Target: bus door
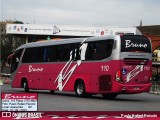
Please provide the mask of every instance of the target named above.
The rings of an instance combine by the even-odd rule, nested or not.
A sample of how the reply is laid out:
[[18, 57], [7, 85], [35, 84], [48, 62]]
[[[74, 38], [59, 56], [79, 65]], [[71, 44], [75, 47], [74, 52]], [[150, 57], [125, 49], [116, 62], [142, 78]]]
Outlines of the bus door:
[[[150, 82], [151, 76], [152, 71], [151, 70], [152, 63], [151, 62], [152, 57], [151, 50], [151, 44], [149, 39], [143, 36], [125, 35], [123, 36], [121, 36], [121, 72], [122, 82], [126, 84], [134, 85], [141, 84], [147, 84]], [[138, 87], [137, 89], [139, 89]]]

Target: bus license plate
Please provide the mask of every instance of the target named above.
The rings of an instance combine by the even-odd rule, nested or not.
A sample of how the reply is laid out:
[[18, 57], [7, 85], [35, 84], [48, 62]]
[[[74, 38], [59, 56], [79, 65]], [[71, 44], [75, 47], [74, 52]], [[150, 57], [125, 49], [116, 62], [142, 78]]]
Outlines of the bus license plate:
[[139, 90], [139, 87], [135, 87], [132, 89], [136, 90]]

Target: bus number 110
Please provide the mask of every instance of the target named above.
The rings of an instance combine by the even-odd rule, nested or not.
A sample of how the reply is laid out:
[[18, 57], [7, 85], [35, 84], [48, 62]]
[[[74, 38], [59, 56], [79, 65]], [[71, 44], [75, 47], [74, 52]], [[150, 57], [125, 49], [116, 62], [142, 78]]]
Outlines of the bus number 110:
[[109, 71], [109, 66], [107, 65], [102, 65], [101, 68], [102, 71]]

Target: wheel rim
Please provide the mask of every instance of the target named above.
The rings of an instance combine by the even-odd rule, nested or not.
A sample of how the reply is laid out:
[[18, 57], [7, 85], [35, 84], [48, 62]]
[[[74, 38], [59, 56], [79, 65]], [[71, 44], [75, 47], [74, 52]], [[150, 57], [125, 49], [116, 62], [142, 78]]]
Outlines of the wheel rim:
[[79, 95], [83, 94], [84, 90], [84, 86], [81, 84], [80, 83], [77, 87], [77, 92]]

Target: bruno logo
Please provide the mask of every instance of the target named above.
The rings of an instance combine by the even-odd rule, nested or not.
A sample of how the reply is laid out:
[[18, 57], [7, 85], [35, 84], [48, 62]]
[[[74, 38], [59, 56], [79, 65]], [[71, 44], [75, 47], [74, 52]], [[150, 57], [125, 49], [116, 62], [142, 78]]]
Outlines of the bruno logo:
[[125, 40], [126, 44], [125, 48], [135, 47], [136, 48], [146, 48], [147, 46], [147, 44], [143, 44], [139, 43], [140, 44], [136, 43], [132, 43], [131, 40]]
[[32, 65], [29, 65], [29, 72], [42, 72], [43, 70], [43, 68], [33, 68]]

